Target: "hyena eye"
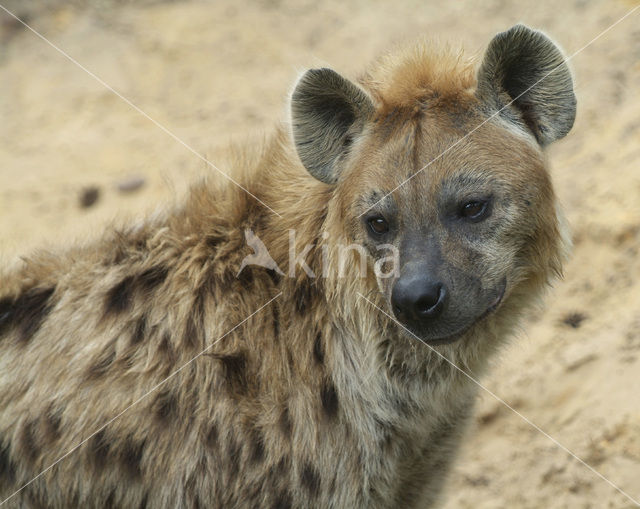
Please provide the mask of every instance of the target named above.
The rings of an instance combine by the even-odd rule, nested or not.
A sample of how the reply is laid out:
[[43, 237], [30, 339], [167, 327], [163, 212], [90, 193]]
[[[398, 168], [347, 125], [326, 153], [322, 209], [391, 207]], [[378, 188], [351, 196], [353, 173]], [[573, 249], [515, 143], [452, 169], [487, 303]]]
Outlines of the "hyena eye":
[[367, 223], [371, 232], [376, 235], [381, 235], [389, 231], [389, 225], [387, 221], [381, 216], [375, 216], [367, 219]]
[[483, 200], [475, 200], [466, 202], [461, 206], [459, 214], [460, 214], [460, 217], [473, 221], [478, 221], [486, 217], [488, 210], [488, 202]]

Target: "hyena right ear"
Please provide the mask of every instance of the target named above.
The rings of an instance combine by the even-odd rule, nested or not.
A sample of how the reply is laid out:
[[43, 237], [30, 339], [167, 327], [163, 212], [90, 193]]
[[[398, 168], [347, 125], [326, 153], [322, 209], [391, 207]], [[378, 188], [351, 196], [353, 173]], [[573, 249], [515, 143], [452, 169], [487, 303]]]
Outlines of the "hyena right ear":
[[345, 154], [354, 137], [360, 133], [374, 109], [372, 101], [363, 90], [331, 69], [310, 69], [299, 80], [294, 90], [291, 101], [291, 113], [293, 137], [296, 149], [302, 163], [312, 176], [323, 182], [330, 184], [335, 183], [339, 176], [335, 165], [341, 155]]
[[477, 96], [493, 111], [500, 111], [500, 115], [507, 120], [530, 130], [540, 145], [544, 146], [566, 135], [573, 125], [576, 111], [576, 99], [574, 94], [571, 73], [559, 48], [544, 34], [520, 24], [513, 27], [507, 31], [497, 34], [490, 43], [478, 73], [478, 83]]

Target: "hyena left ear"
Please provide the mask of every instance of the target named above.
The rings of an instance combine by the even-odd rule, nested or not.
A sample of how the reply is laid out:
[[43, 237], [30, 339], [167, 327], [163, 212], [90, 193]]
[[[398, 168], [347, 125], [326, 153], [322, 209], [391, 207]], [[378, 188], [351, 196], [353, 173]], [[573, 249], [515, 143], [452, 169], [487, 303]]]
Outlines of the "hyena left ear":
[[339, 177], [336, 164], [340, 157], [346, 152], [354, 137], [362, 131], [365, 122], [374, 110], [373, 102], [363, 90], [331, 69], [310, 69], [299, 80], [294, 90], [291, 101], [292, 131], [296, 149], [302, 163], [312, 176], [323, 182], [330, 184], [335, 183]]
[[534, 135], [540, 145], [544, 146], [564, 136], [570, 131], [575, 118], [576, 104], [571, 73], [560, 50], [546, 35], [520, 24], [495, 36], [489, 45], [478, 73], [478, 84], [477, 95], [493, 112], [503, 109], [500, 114], [509, 121], [526, 126]]

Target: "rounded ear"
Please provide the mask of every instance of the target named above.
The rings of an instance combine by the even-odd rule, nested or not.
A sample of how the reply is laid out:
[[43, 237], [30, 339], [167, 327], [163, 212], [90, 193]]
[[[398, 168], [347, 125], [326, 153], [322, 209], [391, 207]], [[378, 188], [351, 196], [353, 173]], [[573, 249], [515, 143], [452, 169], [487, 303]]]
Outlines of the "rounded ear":
[[299, 80], [294, 90], [291, 101], [292, 131], [296, 149], [302, 163], [312, 176], [325, 183], [335, 183], [338, 178], [336, 163], [342, 155], [346, 153], [354, 137], [361, 133], [365, 123], [374, 109], [372, 101], [363, 90], [331, 69], [310, 69]]
[[478, 84], [477, 95], [492, 111], [500, 111], [502, 117], [521, 126], [522, 124], [532, 132], [542, 147], [566, 135], [573, 125], [576, 111], [576, 100], [570, 71], [559, 48], [544, 34], [520, 24], [495, 36], [489, 45], [478, 73]]

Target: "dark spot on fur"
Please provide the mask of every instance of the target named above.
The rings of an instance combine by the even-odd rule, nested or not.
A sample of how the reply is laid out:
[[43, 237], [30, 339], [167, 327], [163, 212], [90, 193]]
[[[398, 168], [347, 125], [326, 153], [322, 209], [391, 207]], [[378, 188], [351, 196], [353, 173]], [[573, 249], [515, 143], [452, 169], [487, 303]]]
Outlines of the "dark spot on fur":
[[322, 337], [320, 332], [318, 332], [315, 339], [313, 347], [313, 356], [317, 364], [322, 365], [324, 362], [324, 350], [322, 342]]
[[302, 469], [300, 476], [300, 480], [302, 485], [308, 492], [312, 497], [316, 497], [319, 493], [320, 488], [321, 480], [318, 473], [311, 463], [306, 462]]
[[393, 424], [384, 421], [376, 417], [375, 420], [376, 426], [380, 431], [380, 438], [379, 440], [380, 446], [383, 451], [388, 453], [391, 449], [393, 441], [393, 437], [395, 433], [395, 428]]
[[132, 300], [135, 281], [134, 276], [128, 276], [123, 279], [115, 286], [108, 291], [105, 302], [105, 309], [106, 313], [120, 313], [127, 310], [132, 304]]
[[395, 408], [398, 415], [404, 417], [411, 415], [411, 409], [409, 403], [405, 400], [398, 397], [393, 397], [392, 399], [394, 408]]
[[203, 329], [205, 300], [210, 292], [207, 281], [198, 288], [193, 302], [191, 315], [187, 319], [183, 340], [186, 346], [200, 348], [204, 345], [204, 340], [202, 336]]
[[89, 453], [91, 457], [92, 463], [98, 471], [102, 470], [107, 464], [107, 458], [110, 453], [111, 449], [109, 442], [108, 443], [104, 429], [96, 433], [89, 441]]
[[275, 466], [275, 472], [280, 479], [286, 475], [290, 468], [289, 464], [289, 460], [287, 456], [283, 456]]
[[245, 393], [247, 389], [247, 360], [245, 354], [241, 352], [227, 355], [211, 354], [211, 356], [217, 359], [221, 363], [224, 373], [224, 377], [233, 390], [239, 393]]
[[87, 378], [92, 379], [99, 378], [105, 375], [114, 362], [116, 354], [115, 349], [115, 344], [111, 343], [97, 358], [94, 364], [88, 368]]
[[178, 414], [178, 402], [176, 397], [168, 389], [159, 393], [154, 402], [153, 406], [155, 415], [161, 422], [165, 423], [169, 420], [176, 417]]
[[9, 445], [5, 445], [0, 438], [0, 479], [6, 480], [10, 483], [14, 483], [16, 476], [16, 468], [14, 463], [11, 458]]
[[147, 326], [147, 319], [145, 315], [144, 315], [138, 319], [135, 325], [131, 340], [134, 345], [141, 343], [144, 340]]
[[292, 501], [291, 496], [289, 492], [285, 490], [281, 492], [277, 495], [271, 508], [274, 509], [291, 509], [292, 505]]
[[36, 421], [29, 421], [24, 423], [21, 430], [19, 443], [22, 456], [29, 461], [35, 461], [38, 456], [38, 451], [36, 431]]
[[313, 306], [313, 302], [317, 292], [317, 290], [310, 280], [305, 280], [295, 288], [293, 295], [294, 305], [295, 311], [302, 316], [306, 315], [309, 309]]
[[136, 441], [130, 438], [123, 443], [122, 453], [120, 457], [122, 466], [129, 476], [139, 478], [141, 474], [141, 467], [142, 457], [145, 445], [145, 441]]
[[156, 265], [140, 273], [137, 278], [140, 286], [145, 292], [149, 292], [153, 290], [164, 282], [168, 276], [169, 271], [168, 268], [162, 265]]
[[109, 267], [122, 264], [127, 258], [128, 254], [125, 245], [116, 245], [108, 254], [106, 258], [103, 262], [104, 266]]
[[146, 251], [148, 238], [146, 232], [140, 232], [136, 235], [134, 234], [131, 239], [131, 243], [135, 250], [139, 252]]
[[293, 372], [295, 367], [295, 366], [294, 358], [289, 348], [287, 348], [286, 351], [287, 361], [290, 371]]
[[111, 509], [115, 507], [116, 490], [112, 489], [106, 499], [104, 505], [103, 504], [104, 509]]
[[[50, 297], [55, 292], [55, 287], [47, 288], [32, 288], [17, 297], [13, 303], [7, 307], [7, 303], [0, 304], [0, 330], [9, 325], [17, 326], [19, 334], [18, 339], [23, 342], [27, 342], [39, 329], [51, 309]], [[7, 322], [7, 325], [3, 325], [2, 321]], [[5, 308], [3, 312], [2, 307]]]
[[161, 340], [158, 346], [158, 350], [167, 357], [173, 361], [175, 354], [173, 347], [171, 343], [171, 337], [169, 332], [165, 332], [163, 335]]
[[229, 459], [229, 470], [230, 478], [235, 480], [238, 474], [240, 466], [240, 461], [241, 447], [235, 438], [231, 437], [227, 450]]
[[2, 336], [9, 328], [11, 326], [13, 313], [13, 298], [8, 296], [0, 299], [0, 336]]
[[274, 334], [274, 338], [276, 341], [279, 337], [280, 331], [280, 317], [279, 308], [276, 302], [272, 307], [273, 324]]
[[290, 416], [288, 407], [286, 405], [282, 410], [282, 411], [278, 420], [278, 426], [281, 431], [286, 438], [290, 437], [292, 430], [292, 424]]
[[269, 277], [274, 285], [274, 286], [278, 286], [280, 283], [282, 279], [282, 277], [278, 272], [273, 269], [266, 269], [266, 272]]
[[191, 347], [197, 346], [199, 342], [199, 332], [197, 322], [197, 316], [192, 315], [188, 317], [183, 338], [185, 344]]
[[242, 269], [242, 270], [237, 276], [238, 281], [242, 284], [245, 289], [247, 287], [253, 284], [254, 278], [253, 272], [251, 267], [247, 266]]
[[148, 502], [149, 494], [147, 493], [145, 493], [138, 507], [138, 509], [146, 509], [148, 506]]
[[121, 367], [126, 370], [131, 370], [134, 366], [136, 361], [135, 352], [136, 351], [130, 350], [121, 354], [118, 359], [118, 367]]
[[206, 442], [208, 447], [213, 449], [218, 446], [218, 440], [219, 434], [218, 429], [215, 423], [212, 423], [207, 434], [206, 438]]
[[382, 449], [386, 452], [392, 451], [391, 450], [393, 443], [393, 436], [391, 432], [385, 432], [385, 433], [382, 438]]
[[42, 417], [42, 426], [43, 432], [48, 442], [52, 442], [56, 440], [60, 437], [60, 432], [62, 413], [60, 410], [51, 405], [47, 410]]
[[256, 429], [253, 429], [250, 435], [250, 442], [251, 450], [249, 458], [250, 462], [256, 464], [260, 463], [264, 460], [265, 454], [264, 443], [264, 439], [260, 432]]
[[332, 383], [327, 381], [323, 385], [321, 389], [321, 399], [322, 407], [327, 418], [332, 419], [336, 417], [338, 413], [339, 409], [339, 404], [338, 395], [335, 387]]
[[[211, 279], [212, 283], [210, 284], [214, 284], [213, 281], [216, 281], [220, 288], [227, 290], [231, 289], [233, 284], [238, 282], [238, 280], [236, 276], [236, 272], [229, 270], [224, 272], [214, 280], [213, 278]], [[242, 289], [236, 287], [234, 291], [239, 291]]]
[[215, 249], [226, 239], [222, 236], [218, 235], [212, 235], [214, 234], [206, 236], [205, 241], [206, 245], [211, 249]]

